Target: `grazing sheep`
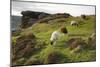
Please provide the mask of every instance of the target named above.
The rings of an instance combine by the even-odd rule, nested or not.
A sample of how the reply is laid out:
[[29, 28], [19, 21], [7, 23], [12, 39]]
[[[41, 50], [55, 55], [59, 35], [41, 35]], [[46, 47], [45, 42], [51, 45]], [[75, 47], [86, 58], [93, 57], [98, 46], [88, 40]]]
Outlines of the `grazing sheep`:
[[66, 28], [67, 27], [63, 27], [59, 30], [61, 31], [54, 31], [51, 36], [50, 41], [51, 41], [51, 45], [55, 42], [57, 41], [55, 40], [59, 40], [58, 39], [61, 35], [62, 33], [67, 34], [68, 32]]
[[78, 26], [78, 22], [76, 21], [71, 21], [71, 25], [74, 26]]
[[81, 15], [81, 18], [85, 20], [86, 19], [86, 15]]

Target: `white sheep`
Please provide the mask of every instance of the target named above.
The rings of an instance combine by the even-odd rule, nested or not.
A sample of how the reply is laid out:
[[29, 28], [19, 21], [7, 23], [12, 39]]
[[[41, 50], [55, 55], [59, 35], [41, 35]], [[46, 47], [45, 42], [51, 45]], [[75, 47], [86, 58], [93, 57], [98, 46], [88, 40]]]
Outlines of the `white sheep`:
[[50, 41], [51, 41], [51, 45], [57, 41], [55, 40], [59, 40], [58, 39], [63, 33], [66, 34], [69, 32], [67, 31], [66, 27], [64, 27], [59, 30], [61, 31], [54, 31], [51, 36]]
[[78, 26], [78, 22], [76, 21], [71, 21], [71, 25], [74, 26]]

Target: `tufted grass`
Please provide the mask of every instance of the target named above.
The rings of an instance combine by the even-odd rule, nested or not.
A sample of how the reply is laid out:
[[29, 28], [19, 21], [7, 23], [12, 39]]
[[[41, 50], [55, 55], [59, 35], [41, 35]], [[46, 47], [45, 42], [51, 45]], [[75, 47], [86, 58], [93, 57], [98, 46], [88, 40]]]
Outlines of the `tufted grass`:
[[[53, 23], [53, 22], [46, 24], [48, 23], [37, 23], [32, 26], [32, 27], [25, 29], [21, 32], [21, 36], [23, 34], [27, 34], [27, 32], [31, 32], [34, 33], [34, 34], [37, 38], [38, 40], [45, 41], [46, 45], [47, 44], [46, 48], [42, 49], [39, 53], [36, 53], [36, 56], [38, 56], [38, 60], [42, 62], [42, 64], [49, 64], [47, 63], [48, 61], [48, 59], [47, 58], [49, 54], [53, 52], [57, 52], [61, 54], [62, 56], [63, 54], [62, 60], [60, 60], [56, 63], [67, 63], [72, 62], [70, 63], [75, 62], [82, 62], [95, 61], [96, 59], [96, 51], [95, 49], [91, 50], [87, 49], [88, 50], [83, 50], [78, 53], [71, 53], [71, 51], [68, 47], [68, 44], [65, 42], [69, 41], [67, 40], [74, 37], [80, 37], [84, 39], [86, 39], [93, 33], [95, 33], [95, 17], [93, 16], [88, 16], [88, 19], [84, 20], [83, 20], [79, 17], [70, 17], [65, 19], [66, 22], [62, 22], [56, 23], [58, 22]], [[59, 39], [56, 43], [55, 45], [50, 45], [50, 40], [49, 40], [51, 35], [53, 31], [58, 30], [60, 30], [58, 29], [62, 26], [66, 26], [66, 29], [67, 27], [69, 33], [61, 38], [59, 38]], [[71, 26], [70, 23], [72, 20], [75, 20], [79, 22], [79, 27]], [[13, 37], [12, 39], [15, 44], [16, 41], [16, 37]]]

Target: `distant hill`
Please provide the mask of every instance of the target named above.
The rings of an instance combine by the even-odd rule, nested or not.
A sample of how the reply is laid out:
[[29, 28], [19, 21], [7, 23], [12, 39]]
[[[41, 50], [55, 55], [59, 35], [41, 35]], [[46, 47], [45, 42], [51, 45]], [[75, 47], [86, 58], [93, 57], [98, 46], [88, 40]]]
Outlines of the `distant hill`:
[[19, 28], [19, 26], [21, 23], [21, 16], [17, 16], [13, 15], [11, 17], [11, 30], [15, 30]]

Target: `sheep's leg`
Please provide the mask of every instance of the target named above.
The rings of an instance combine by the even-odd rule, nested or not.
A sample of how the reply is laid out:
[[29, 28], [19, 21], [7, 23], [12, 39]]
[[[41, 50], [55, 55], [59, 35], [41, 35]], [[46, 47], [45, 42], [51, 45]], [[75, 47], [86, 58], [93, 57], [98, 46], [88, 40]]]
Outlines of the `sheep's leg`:
[[77, 26], [78, 28], [78, 23]]
[[54, 42], [53, 41], [49, 42], [51, 43], [52, 46]]

